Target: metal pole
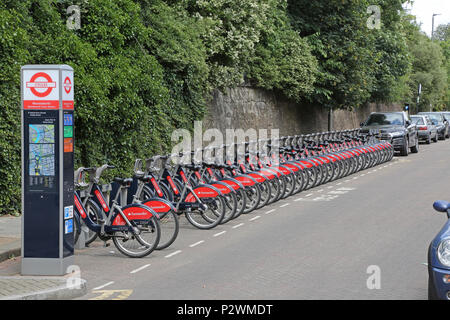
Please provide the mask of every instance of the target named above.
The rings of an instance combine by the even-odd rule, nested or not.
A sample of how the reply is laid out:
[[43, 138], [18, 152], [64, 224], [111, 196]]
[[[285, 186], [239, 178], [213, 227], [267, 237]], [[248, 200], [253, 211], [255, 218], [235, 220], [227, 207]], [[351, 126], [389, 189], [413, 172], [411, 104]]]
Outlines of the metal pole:
[[431, 40], [434, 40], [434, 17], [442, 14], [433, 14], [432, 17], [432, 29], [431, 36]]

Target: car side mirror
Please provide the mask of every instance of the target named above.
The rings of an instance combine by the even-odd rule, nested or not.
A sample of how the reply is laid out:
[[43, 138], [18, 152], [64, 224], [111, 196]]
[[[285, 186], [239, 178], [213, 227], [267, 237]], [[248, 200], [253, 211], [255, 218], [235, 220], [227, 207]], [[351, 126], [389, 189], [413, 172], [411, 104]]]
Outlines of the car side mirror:
[[410, 120], [406, 120], [406, 127], [412, 126], [411, 125], [411, 121]]

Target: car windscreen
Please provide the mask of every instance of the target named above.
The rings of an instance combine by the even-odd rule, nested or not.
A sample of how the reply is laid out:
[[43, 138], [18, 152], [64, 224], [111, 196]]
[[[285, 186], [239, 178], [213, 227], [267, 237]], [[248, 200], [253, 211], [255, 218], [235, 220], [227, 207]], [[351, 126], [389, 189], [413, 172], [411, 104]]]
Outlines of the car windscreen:
[[440, 114], [432, 113], [426, 113], [426, 114], [430, 119], [438, 122], [442, 122], [442, 116]]
[[411, 117], [412, 122], [417, 125], [423, 125], [425, 124], [422, 117]]
[[403, 118], [401, 114], [395, 113], [384, 113], [382, 114], [371, 114], [366, 122], [367, 127], [368, 126], [379, 125], [403, 125]]

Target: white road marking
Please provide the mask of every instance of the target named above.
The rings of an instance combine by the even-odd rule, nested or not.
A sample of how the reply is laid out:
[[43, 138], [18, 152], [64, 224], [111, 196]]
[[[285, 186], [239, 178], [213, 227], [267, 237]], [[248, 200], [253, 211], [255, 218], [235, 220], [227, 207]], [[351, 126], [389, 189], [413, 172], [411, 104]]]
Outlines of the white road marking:
[[232, 227], [234, 229], [238, 228], [244, 225], [244, 223], [241, 223]]
[[249, 221], [253, 221], [260, 218], [262, 216], [256, 216], [250, 219], [249, 220]]
[[357, 188], [342, 187], [336, 190], [341, 191], [352, 191], [356, 189]]
[[303, 198], [298, 198], [294, 200], [295, 202], [300, 201], [305, 199]]
[[191, 246], [191, 248], [196, 246], [204, 242], [204, 240], [200, 240], [202, 241], [199, 241], [193, 244], [189, 245], [190, 248]]
[[330, 186], [326, 188], [331, 189], [335, 186]]
[[114, 281], [110, 281], [112, 282], [109, 282], [105, 284], [98, 287], [92, 289], [93, 291], [101, 289], [114, 283]]
[[322, 192], [324, 190], [322, 189], [321, 189], [316, 192]]
[[165, 258], [169, 258], [173, 256], [182, 252], [181, 250], [178, 250], [170, 254], [165, 256]]
[[361, 174], [361, 177], [365, 176], [367, 174]]
[[353, 177], [353, 181], [354, 180], [358, 179], [358, 177]]
[[287, 203], [282, 205], [281, 204], [280, 208], [285, 207], [291, 204], [289, 203]]
[[217, 233], [212, 236], [216, 237], [219, 236], [227, 232], [228, 231], [223, 231], [218, 233]]
[[136, 273], [150, 266], [150, 264], [147, 264], [130, 272], [132, 274]]
[[352, 180], [348, 179], [343, 182], [350, 182]]
[[312, 193], [305, 195], [305, 197], [308, 197], [313, 195], [313, 193]]
[[336, 194], [338, 195], [345, 194], [349, 191], [331, 191], [329, 192], [327, 193], [329, 194], [337, 195]]
[[268, 211], [267, 210], [266, 214], [269, 214], [275, 211], [276, 211], [276, 209], [272, 209]]

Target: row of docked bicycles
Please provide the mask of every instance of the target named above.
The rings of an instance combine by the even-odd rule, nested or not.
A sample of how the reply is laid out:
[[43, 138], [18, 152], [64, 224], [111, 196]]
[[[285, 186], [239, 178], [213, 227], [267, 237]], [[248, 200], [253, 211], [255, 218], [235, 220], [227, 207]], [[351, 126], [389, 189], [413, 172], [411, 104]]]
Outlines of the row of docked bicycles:
[[210, 229], [284, 198], [391, 160], [394, 154], [393, 146], [387, 142], [380, 142], [373, 133], [362, 135], [357, 129], [342, 131], [283, 137], [279, 139], [252, 141], [239, 144], [214, 146], [192, 152], [155, 156], [145, 160], [137, 159], [134, 165], [134, 175], [130, 178], [114, 178], [107, 191], [99, 181], [104, 172], [115, 167], [107, 164], [98, 167], [80, 168], [75, 171], [74, 218], [74, 238], [78, 241], [80, 233], [84, 231], [86, 246], [98, 238], [104, 241], [106, 246], [111, 239], [120, 252], [130, 257], [144, 257], [153, 251], [169, 247], [177, 238], [179, 231], [179, 216], [184, 215], [191, 225], [199, 229]]

